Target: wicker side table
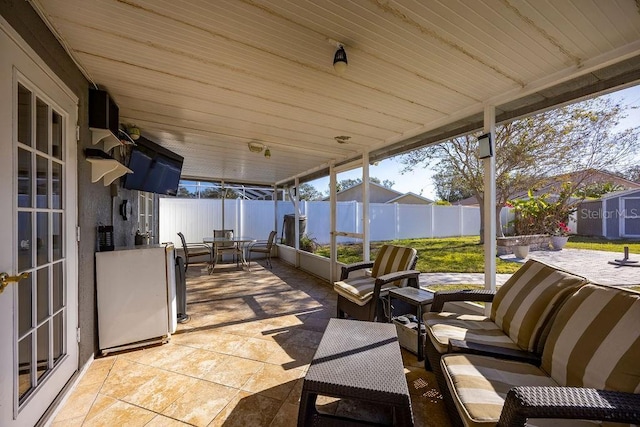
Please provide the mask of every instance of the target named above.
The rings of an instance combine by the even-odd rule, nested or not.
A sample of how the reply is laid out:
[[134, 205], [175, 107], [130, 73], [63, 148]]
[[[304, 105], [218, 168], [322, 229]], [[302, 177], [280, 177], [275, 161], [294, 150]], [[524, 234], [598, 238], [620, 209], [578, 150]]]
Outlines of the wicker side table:
[[303, 382], [302, 392], [297, 426], [322, 425], [358, 425], [358, 420], [349, 419], [318, 413], [315, 404], [318, 395], [352, 399], [393, 408], [393, 426], [413, 426], [411, 403], [395, 327], [391, 324], [339, 319], [331, 319], [326, 329]]
[[[423, 306], [433, 303], [433, 293], [425, 290], [410, 287], [391, 289], [388, 293], [389, 307], [392, 307], [391, 303], [391, 299], [395, 298], [406, 302], [417, 307], [417, 356], [419, 361], [424, 360], [424, 349], [421, 330]], [[393, 318], [392, 313], [391, 312], [389, 318]]]

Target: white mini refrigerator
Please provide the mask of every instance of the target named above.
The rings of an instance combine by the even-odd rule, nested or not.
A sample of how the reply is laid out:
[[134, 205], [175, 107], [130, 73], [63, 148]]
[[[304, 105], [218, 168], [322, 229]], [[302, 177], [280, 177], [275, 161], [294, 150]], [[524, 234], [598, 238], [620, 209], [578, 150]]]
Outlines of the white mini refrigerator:
[[133, 248], [117, 248], [113, 251], [96, 253], [96, 266], [99, 346], [102, 354], [129, 349], [151, 344], [166, 342], [177, 327], [177, 317], [175, 275], [175, 251], [172, 243], [159, 245], [140, 246]]

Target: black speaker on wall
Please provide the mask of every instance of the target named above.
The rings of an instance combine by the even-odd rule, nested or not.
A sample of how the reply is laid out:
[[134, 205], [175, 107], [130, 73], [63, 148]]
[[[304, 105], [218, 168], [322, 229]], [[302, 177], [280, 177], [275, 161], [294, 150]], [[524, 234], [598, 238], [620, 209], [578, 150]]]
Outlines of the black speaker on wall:
[[118, 138], [119, 126], [119, 108], [107, 91], [96, 89], [90, 89], [89, 94], [89, 128], [107, 129], [111, 131]]

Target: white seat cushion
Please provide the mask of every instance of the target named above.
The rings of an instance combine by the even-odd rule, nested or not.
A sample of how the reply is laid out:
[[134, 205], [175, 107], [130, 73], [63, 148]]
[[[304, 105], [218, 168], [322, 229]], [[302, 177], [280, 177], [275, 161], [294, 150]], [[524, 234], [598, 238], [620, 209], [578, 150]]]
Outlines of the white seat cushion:
[[516, 343], [512, 340], [489, 318], [484, 316], [443, 312], [438, 313], [432, 312], [428, 312], [423, 315], [424, 322], [426, 326], [426, 330], [430, 340], [439, 353], [443, 354], [448, 352], [448, 345], [450, 339], [469, 341], [506, 348], [515, 349], [519, 349]]

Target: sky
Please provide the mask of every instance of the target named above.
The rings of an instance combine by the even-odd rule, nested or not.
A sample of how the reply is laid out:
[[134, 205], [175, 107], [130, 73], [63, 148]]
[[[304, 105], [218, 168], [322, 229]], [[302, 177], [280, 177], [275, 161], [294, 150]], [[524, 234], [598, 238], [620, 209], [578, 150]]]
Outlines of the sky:
[[[404, 193], [411, 192], [428, 198], [434, 200], [436, 199], [436, 190], [431, 180], [432, 170], [421, 168], [402, 174], [403, 165], [396, 159], [390, 158], [371, 166], [369, 172], [370, 176], [378, 178], [382, 181], [387, 180], [395, 182], [392, 188], [397, 191]], [[631, 127], [640, 126], [640, 85], [632, 87], [603, 96], [611, 97], [625, 105], [637, 108], [628, 110], [628, 117], [620, 123], [620, 130], [626, 129]], [[329, 178], [325, 177], [310, 182], [317, 190], [324, 193], [328, 191]], [[338, 181], [345, 179], [352, 179], [361, 178], [361, 169], [359, 168], [354, 170], [342, 173], [337, 176]]]

